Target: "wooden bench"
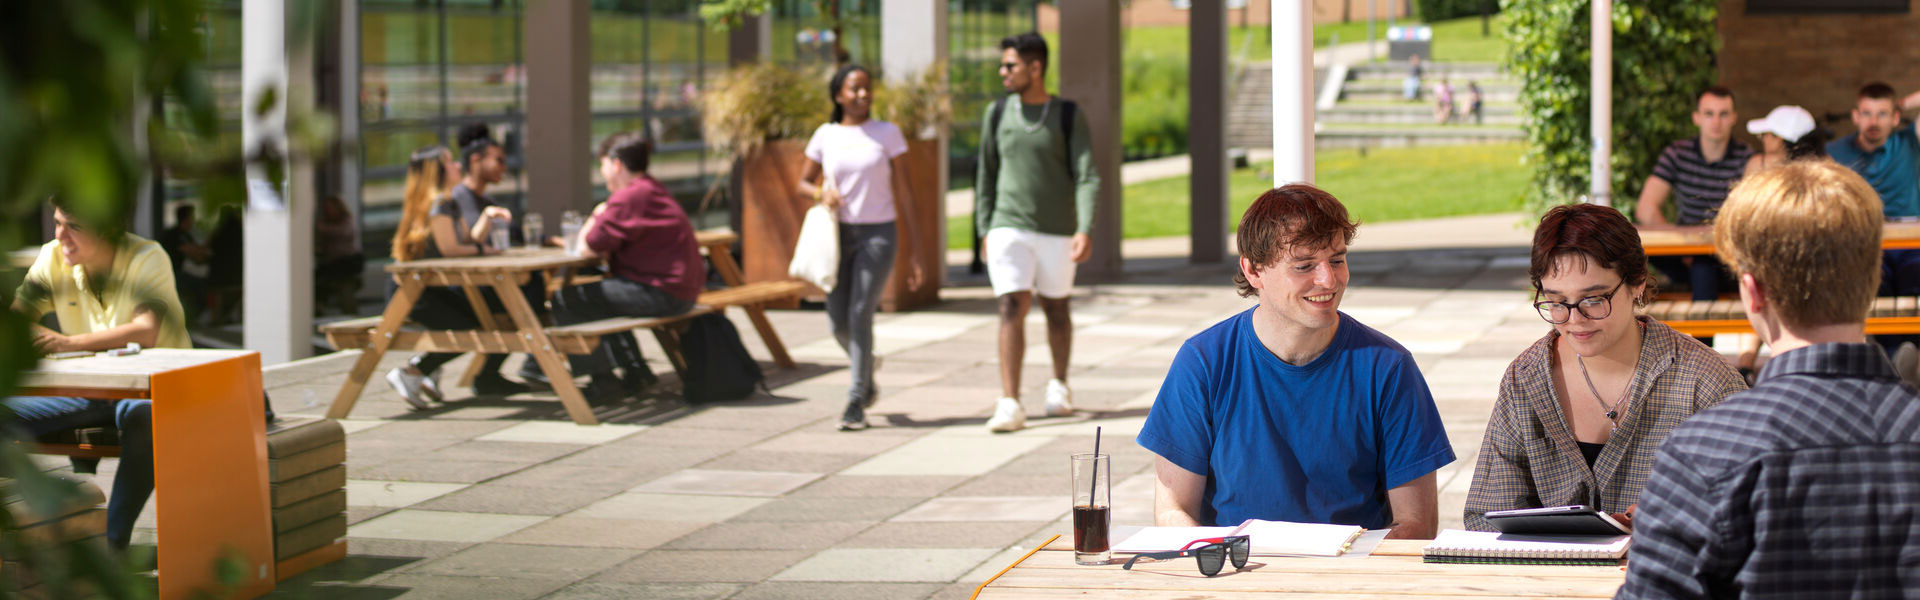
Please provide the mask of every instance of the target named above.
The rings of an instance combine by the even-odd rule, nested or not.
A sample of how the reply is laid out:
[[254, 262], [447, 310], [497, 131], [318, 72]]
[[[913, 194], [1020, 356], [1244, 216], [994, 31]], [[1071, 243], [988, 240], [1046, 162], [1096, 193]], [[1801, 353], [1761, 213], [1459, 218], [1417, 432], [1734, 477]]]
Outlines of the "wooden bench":
[[[1656, 319], [1684, 334], [1698, 336], [1754, 332], [1738, 299], [1719, 299], [1711, 301], [1663, 300], [1653, 302], [1638, 312]], [[1920, 334], [1920, 297], [1882, 297], [1876, 299], [1866, 322], [1866, 334]]]
[[[544, 329], [556, 352], [567, 354], [585, 354], [594, 351], [603, 336], [641, 329], [652, 330], [677, 373], [684, 375], [685, 360], [678, 345], [683, 322], [698, 316], [737, 307], [745, 311], [778, 367], [787, 368], [796, 366], [764, 312], [768, 305], [792, 302], [808, 292], [807, 284], [796, 280], [743, 283], [744, 277], [729, 248], [739, 238], [730, 231], [713, 230], [698, 232], [699, 243], [727, 287], [703, 292], [689, 312], [663, 317], [618, 317]], [[509, 353], [524, 345], [513, 331], [492, 326], [513, 322], [504, 315], [489, 315], [491, 321], [476, 331], [437, 331], [401, 330], [394, 333], [390, 348], [424, 351], [468, 352], [476, 348], [485, 353]], [[368, 348], [382, 317], [374, 316], [327, 323], [318, 328], [336, 349]], [[481, 361], [473, 361], [458, 384], [469, 386]], [[581, 282], [585, 277], [564, 274], [557, 283], [564, 285]]]

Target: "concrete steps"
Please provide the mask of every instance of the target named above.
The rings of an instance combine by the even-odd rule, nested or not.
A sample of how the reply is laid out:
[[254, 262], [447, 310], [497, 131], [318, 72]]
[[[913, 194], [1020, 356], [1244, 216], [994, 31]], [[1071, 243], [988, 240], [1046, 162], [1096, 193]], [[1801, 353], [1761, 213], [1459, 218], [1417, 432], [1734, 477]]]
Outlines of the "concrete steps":
[[[1429, 102], [1368, 105], [1340, 104], [1331, 109], [1318, 111], [1316, 115], [1317, 122], [1327, 126], [1355, 124], [1367, 124], [1371, 125], [1388, 124], [1415, 125], [1433, 123], [1433, 105]], [[1522, 121], [1515, 105], [1484, 103], [1482, 111], [1483, 123], [1489, 125], [1519, 126]]]
[[1374, 128], [1321, 127], [1315, 134], [1317, 148], [1399, 147], [1420, 146], [1448, 146], [1472, 144], [1517, 142], [1523, 139], [1523, 132], [1517, 128], [1502, 128], [1463, 126], [1436, 126], [1429, 128], [1396, 128], [1392, 127]]

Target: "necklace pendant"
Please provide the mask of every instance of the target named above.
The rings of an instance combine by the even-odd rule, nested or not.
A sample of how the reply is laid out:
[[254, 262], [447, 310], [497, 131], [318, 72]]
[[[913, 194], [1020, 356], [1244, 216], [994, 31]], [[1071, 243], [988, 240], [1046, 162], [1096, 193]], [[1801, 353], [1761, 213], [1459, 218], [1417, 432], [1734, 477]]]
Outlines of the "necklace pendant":
[[1612, 419], [1617, 418], [1617, 411], [1609, 410], [1606, 414], [1607, 418]]

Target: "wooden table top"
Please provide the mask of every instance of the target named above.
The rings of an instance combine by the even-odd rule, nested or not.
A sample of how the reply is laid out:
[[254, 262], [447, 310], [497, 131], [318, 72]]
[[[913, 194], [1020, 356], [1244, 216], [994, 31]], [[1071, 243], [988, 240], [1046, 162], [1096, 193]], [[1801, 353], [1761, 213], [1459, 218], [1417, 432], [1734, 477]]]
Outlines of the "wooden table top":
[[12, 251], [8, 253], [8, 265], [13, 267], [26, 268], [31, 267], [36, 260], [40, 251], [40, 247], [31, 247]]
[[43, 359], [31, 369], [23, 372], [23, 387], [128, 392], [141, 392], [149, 390], [150, 375], [253, 354], [252, 350], [232, 350], [151, 348], [134, 355], [117, 357], [98, 354], [90, 357], [54, 360]]
[[[1649, 256], [1676, 255], [1704, 255], [1713, 253], [1712, 227], [1708, 225], [1652, 228], [1638, 228], [1642, 244]], [[1920, 248], [1920, 222], [1892, 222], [1884, 224], [1882, 247], [1888, 249], [1905, 249]]]
[[[399, 274], [429, 272], [501, 273], [534, 271], [570, 267], [594, 266], [601, 263], [603, 259], [595, 257], [568, 256], [561, 247], [516, 247], [499, 254], [428, 259], [391, 263], [384, 268], [387, 272]], [[696, 232], [696, 239], [703, 246], [728, 245], [738, 238], [732, 231], [722, 229]]]
[[1140, 599], [1209, 597], [1214, 598], [1442, 598], [1465, 599], [1522, 598], [1611, 598], [1626, 577], [1622, 567], [1446, 564], [1422, 563], [1421, 550], [1425, 540], [1385, 540], [1366, 558], [1315, 558], [1251, 557], [1245, 570], [1236, 572], [1230, 567], [1211, 579], [1200, 575], [1192, 558], [1136, 564], [1131, 572], [1120, 568], [1128, 554], [1116, 554], [1113, 564], [1102, 566], [1075, 565], [1069, 536], [1061, 536], [1016, 564], [984, 586], [975, 597], [997, 599], [1090, 597]]

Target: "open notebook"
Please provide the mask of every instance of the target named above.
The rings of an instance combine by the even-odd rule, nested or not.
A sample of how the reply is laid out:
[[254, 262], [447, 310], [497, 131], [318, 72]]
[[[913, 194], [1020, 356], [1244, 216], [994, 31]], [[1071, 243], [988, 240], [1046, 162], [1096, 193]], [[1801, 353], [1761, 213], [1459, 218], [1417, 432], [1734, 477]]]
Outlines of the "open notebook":
[[1225, 527], [1146, 527], [1114, 546], [1111, 551], [1118, 553], [1134, 553], [1178, 550], [1197, 539], [1248, 534], [1251, 554], [1261, 556], [1340, 556], [1364, 530], [1359, 526], [1286, 522], [1251, 519], [1237, 526]]
[[1443, 531], [1423, 549], [1424, 562], [1437, 563], [1547, 564], [1616, 566], [1627, 552], [1631, 536], [1522, 535], [1449, 529]]

